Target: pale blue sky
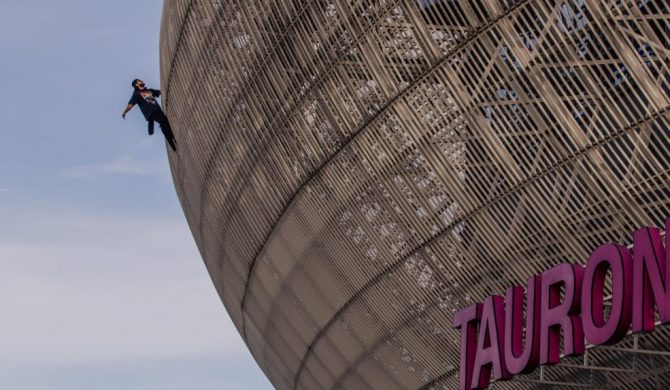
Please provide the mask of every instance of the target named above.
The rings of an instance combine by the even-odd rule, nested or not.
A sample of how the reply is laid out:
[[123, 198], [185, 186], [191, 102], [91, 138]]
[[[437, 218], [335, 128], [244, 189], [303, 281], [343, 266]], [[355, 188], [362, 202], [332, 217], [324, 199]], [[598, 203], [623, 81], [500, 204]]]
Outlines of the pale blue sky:
[[172, 185], [162, 134], [146, 135], [146, 123], [136, 108], [125, 121], [119, 117], [131, 93], [130, 80], [141, 77], [151, 87], [159, 88], [158, 37], [162, 0], [126, 0], [104, 1], [76, 0], [0, 0], [0, 222], [0, 388], [16, 390], [165, 389], [268, 389], [272, 388], [246, 349], [217, 296], [191, 237]]

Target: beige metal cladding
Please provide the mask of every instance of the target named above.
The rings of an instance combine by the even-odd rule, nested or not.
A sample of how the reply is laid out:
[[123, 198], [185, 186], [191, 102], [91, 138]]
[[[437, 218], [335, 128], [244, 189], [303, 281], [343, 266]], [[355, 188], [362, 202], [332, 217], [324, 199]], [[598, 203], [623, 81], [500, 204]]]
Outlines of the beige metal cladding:
[[[278, 389], [454, 389], [458, 384], [459, 333], [451, 328], [453, 311], [505, 289], [560, 262], [584, 263], [591, 250], [607, 240], [630, 244], [632, 231], [641, 226], [661, 226], [670, 214], [670, 3], [666, 0], [521, 0], [301, 0], [285, 1], [165, 0], [161, 34], [161, 69], [166, 109], [176, 133], [180, 153], [169, 155], [175, 186], [192, 231], [220, 297], [261, 368]], [[670, 330], [662, 327], [649, 335], [627, 338], [616, 346], [590, 349], [585, 357], [573, 358], [504, 383], [495, 383], [494, 388], [594, 387], [665, 388], [670, 381]]]

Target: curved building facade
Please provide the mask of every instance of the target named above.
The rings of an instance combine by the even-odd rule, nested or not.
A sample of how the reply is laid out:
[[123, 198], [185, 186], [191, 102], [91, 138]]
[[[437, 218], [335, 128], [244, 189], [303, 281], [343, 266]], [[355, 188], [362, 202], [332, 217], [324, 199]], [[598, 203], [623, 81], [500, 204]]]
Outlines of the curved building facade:
[[[278, 389], [458, 389], [461, 333], [452, 327], [454, 313], [560, 263], [584, 264], [594, 248], [609, 241], [632, 245], [632, 231], [643, 226], [663, 226], [670, 211], [670, 6], [666, 0], [412, 0], [285, 0], [281, 1], [165, 0], [161, 34], [161, 73], [165, 107], [175, 130], [179, 152], [169, 156], [174, 183], [195, 240], [222, 301], [262, 370]], [[628, 336], [613, 346], [588, 348], [586, 353], [491, 386], [495, 388], [667, 388], [670, 379], [670, 330], [659, 325], [653, 333]]]

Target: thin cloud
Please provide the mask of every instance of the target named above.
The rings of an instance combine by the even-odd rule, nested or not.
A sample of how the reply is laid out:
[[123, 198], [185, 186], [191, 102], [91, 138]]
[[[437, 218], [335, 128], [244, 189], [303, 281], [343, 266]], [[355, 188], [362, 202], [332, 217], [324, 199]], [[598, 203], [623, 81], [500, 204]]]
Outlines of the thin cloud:
[[106, 175], [119, 175], [142, 176], [159, 176], [164, 174], [165, 170], [161, 168], [161, 163], [154, 161], [142, 161], [136, 160], [132, 155], [123, 155], [111, 161], [106, 163], [75, 166], [64, 172], [65, 177], [78, 178], [94, 178]]
[[46, 364], [118, 361], [130, 359], [163, 359], [213, 355], [240, 359], [248, 354], [241, 337], [228, 319], [186, 226], [182, 221], [103, 215], [77, 216], [55, 213], [51, 219], [38, 215], [26, 215], [18, 231], [9, 238], [0, 238], [0, 258], [3, 268], [0, 278], [0, 313], [12, 313], [4, 318], [0, 327], [7, 337], [0, 351], [0, 366], [8, 364]]
[[8, 189], [4, 188], [0, 187], [0, 192], [12, 192]]

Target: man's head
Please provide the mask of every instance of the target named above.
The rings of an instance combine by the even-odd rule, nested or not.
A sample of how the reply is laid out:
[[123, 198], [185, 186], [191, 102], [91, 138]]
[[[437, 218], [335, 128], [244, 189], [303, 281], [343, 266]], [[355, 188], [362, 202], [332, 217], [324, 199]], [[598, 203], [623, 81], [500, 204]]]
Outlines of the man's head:
[[143, 89], [145, 86], [144, 82], [142, 80], [138, 79], [134, 79], [131, 84], [133, 88], [138, 89]]

